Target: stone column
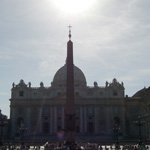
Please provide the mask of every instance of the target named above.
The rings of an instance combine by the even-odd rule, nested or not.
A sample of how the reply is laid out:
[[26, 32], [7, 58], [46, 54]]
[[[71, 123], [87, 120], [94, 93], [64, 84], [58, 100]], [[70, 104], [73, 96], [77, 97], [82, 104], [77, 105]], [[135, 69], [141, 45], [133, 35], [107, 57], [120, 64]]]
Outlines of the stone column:
[[11, 137], [14, 137], [16, 132], [16, 129], [17, 125], [15, 123], [16, 120], [17, 122], [16, 117], [16, 108], [11, 106]]
[[31, 126], [31, 110], [30, 106], [27, 107], [27, 111], [26, 114], [27, 112], [26, 118], [27, 122], [26, 123], [27, 130], [27, 134], [30, 134]]
[[55, 105], [54, 107], [54, 127], [53, 125], [54, 129], [54, 133], [57, 133], [57, 109]]
[[42, 133], [43, 120], [42, 119], [42, 107], [40, 107], [39, 110], [39, 132]]
[[147, 135], [149, 140], [150, 138], [150, 121], [147, 120], [148, 126], [147, 124], [148, 131], [147, 133], [149, 134]]
[[81, 105], [80, 110], [80, 133], [83, 133], [83, 109]]
[[53, 123], [52, 125], [53, 121], [53, 107], [50, 107], [50, 134], [52, 134], [53, 130]]
[[106, 106], [105, 112], [106, 124], [106, 132], [110, 134], [111, 132], [110, 125], [113, 123], [110, 123], [110, 108], [109, 107], [111, 106], [107, 105]]
[[94, 120], [95, 123], [95, 132], [97, 135], [98, 131], [98, 108], [99, 107], [95, 106], [95, 119], [94, 117], [95, 121]]
[[122, 126], [123, 130], [122, 128], [123, 136], [126, 136], [125, 121], [125, 109], [123, 105], [122, 107]]
[[62, 129], [64, 129], [64, 118], [65, 120], [64, 115], [64, 106], [62, 106], [62, 118], [61, 116], [62, 120]]
[[84, 131], [86, 134], [87, 130], [87, 113], [86, 109], [87, 109], [85, 105], [84, 110]]

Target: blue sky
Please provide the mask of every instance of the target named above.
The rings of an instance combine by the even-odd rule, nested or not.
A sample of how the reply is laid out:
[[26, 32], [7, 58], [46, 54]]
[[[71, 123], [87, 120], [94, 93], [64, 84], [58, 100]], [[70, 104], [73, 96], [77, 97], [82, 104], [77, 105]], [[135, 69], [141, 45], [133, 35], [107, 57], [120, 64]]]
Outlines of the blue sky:
[[150, 21], [150, 8], [149, 10], [150, 0], [127, 0], [123, 1], [119, 0], [95, 0], [95, 3], [85, 10], [78, 13], [69, 13], [59, 9], [54, 3], [54, 0], [0, 0], [0, 72], [1, 76], [0, 81], [0, 108], [4, 114], [9, 115], [9, 100], [11, 96], [11, 91], [12, 83], [18, 84], [22, 78], [26, 83], [31, 82], [32, 87], [38, 87], [41, 81], [43, 82], [45, 86], [50, 86], [50, 85], [57, 70], [65, 64], [66, 54], [66, 44], [68, 40], [68, 30], [67, 25], [72, 24], [72, 40], [74, 44], [74, 64], [80, 68], [84, 72], [88, 85], [92, 86], [94, 81], [97, 81], [99, 86], [105, 86], [106, 81], [111, 82], [114, 77], [120, 82], [124, 82], [125, 90], [125, 94], [131, 96], [141, 89], [150, 86], [150, 81], [149, 77], [150, 73]]

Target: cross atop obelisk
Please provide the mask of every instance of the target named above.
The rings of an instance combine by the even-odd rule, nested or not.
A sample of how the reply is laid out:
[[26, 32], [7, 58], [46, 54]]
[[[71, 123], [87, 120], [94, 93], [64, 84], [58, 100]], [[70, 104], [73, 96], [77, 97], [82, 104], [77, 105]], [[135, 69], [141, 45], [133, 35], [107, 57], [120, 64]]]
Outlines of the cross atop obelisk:
[[71, 40], [71, 27], [73, 26], [70, 25], [68, 26], [69, 30], [69, 40]]

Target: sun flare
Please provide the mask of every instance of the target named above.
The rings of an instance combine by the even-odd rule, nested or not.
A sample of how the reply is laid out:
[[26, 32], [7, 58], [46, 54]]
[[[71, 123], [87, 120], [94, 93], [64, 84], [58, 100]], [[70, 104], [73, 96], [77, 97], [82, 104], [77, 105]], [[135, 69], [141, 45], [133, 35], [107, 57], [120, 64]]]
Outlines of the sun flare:
[[60, 9], [65, 12], [70, 13], [77, 13], [82, 12], [86, 10], [91, 7], [94, 3], [95, 0], [54, 0], [54, 4]]

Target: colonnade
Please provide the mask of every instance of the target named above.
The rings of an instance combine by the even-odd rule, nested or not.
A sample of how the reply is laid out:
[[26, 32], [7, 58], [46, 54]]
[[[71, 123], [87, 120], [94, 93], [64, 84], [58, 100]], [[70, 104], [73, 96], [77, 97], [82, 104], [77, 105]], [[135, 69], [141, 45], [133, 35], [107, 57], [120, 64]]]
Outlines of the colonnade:
[[[80, 105], [77, 107], [79, 111], [78, 112], [78, 124], [79, 132], [80, 134], [84, 134], [89, 133], [89, 124], [90, 122], [93, 126], [93, 129], [92, 134], [98, 134], [101, 132], [102, 128], [101, 126], [104, 126], [106, 127], [102, 130], [105, 132], [110, 133], [112, 132], [112, 124], [110, 116], [110, 108], [108, 107], [103, 108], [103, 115], [100, 116], [100, 109], [99, 105], [93, 105], [92, 108], [92, 117], [89, 117], [89, 109], [90, 105]], [[47, 113], [45, 117], [43, 111], [44, 107], [37, 107], [39, 112], [38, 126], [37, 129], [38, 133], [43, 134], [44, 123], [47, 123], [48, 125], [48, 133], [45, 134], [52, 135], [53, 135], [57, 133], [58, 131], [58, 127], [61, 129], [65, 129], [65, 105], [55, 105], [51, 106], [46, 106], [48, 109], [48, 115]], [[31, 121], [33, 120], [32, 109], [35, 107], [27, 107], [25, 110], [24, 116], [22, 116], [24, 120], [25, 125], [27, 128], [27, 134], [31, 134], [32, 132], [32, 125]], [[12, 129], [12, 135], [15, 135], [15, 133], [17, 130], [16, 122], [18, 117], [17, 112], [17, 107], [13, 107], [11, 108], [12, 114], [14, 116], [11, 116], [12, 120], [12, 125], [11, 123]], [[103, 122], [104, 120], [103, 125], [100, 124], [100, 121], [102, 118]], [[58, 112], [58, 109], [60, 109], [60, 112]], [[125, 121], [124, 118], [123, 121]], [[46, 120], [45, 118], [46, 116]]]

